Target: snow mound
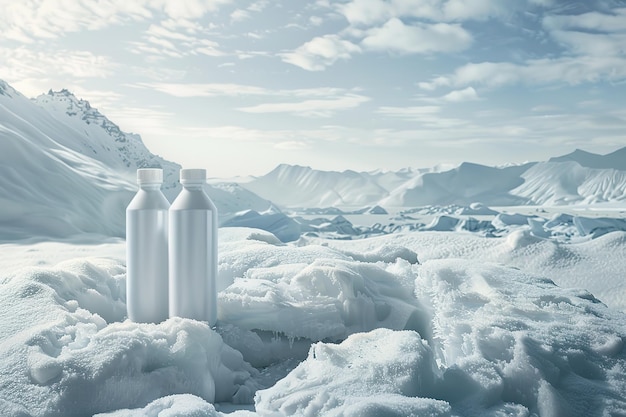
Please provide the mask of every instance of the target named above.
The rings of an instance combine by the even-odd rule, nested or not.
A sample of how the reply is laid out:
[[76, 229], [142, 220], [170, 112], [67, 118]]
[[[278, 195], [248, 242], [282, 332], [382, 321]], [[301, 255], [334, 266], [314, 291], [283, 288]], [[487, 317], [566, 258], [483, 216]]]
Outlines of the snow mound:
[[379, 329], [350, 336], [339, 345], [319, 342], [311, 347], [307, 359], [273, 387], [257, 392], [255, 399], [257, 412], [262, 415], [387, 416], [423, 415], [431, 416], [482, 415], [490, 416], [511, 415], [519, 416], [538, 415], [595, 416], [620, 415], [626, 413], [626, 376], [625, 317], [608, 309], [587, 292], [559, 288], [549, 280], [529, 275], [512, 268], [461, 260], [435, 260], [418, 267], [415, 291], [418, 300], [428, 306], [432, 332], [395, 331]]
[[429, 398], [440, 375], [433, 354], [427, 343], [416, 332], [379, 329], [371, 332], [352, 335], [340, 344], [317, 343], [311, 347], [307, 359], [282, 380], [270, 389], [257, 392], [256, 409], [261, 414], [279, 413], [286, 416], [322, 415], [327, 416], [372, 416], [445, 415], [451, 410], [447, 403]]
[[189, 394], [179, 394], [160, 398], [152, 402], [142, 409], [130, 409], [120, 410], [109, 413], [99, 413], [93, 417], [219, 417], [222, 413], [217, 413], [213, 405], [196, 396]]
[[[417, 318], [420, 308], [411, 295], [412, 284], [406, 280], [411, 267], [408, 262], [400, 259], [400, 265], [380, 265], [350, 260], [341, 260], [336, 256], [332, 258], [318, 258], [309, 263], [296, 263], [288, 262], [273, 267], [251, 268], [219, 294], [219, 316], [222, 321], [233, 324], [242, 329], [284, 334], [289, 337], [306, 339], [310, 341], [327, 340], [342, 340], [351, 334], [383, 327], [394, 329], [415, 329], [421, 326]], [[405, 271], [401, 276], [387, 271], [388, 268]], [[284, 249], [275, 246], [274, 250]]]
[[475, 202], [465, 207], [461, 207], [455, 211], [455, 214], [462, 215], [497, 215], [498, 213], [497, 211], [493, 210], [486, 206], [480, 203]]
[[380, 215], [384, 215], [388, 214], [387, 210], [380, 206], [376, 205], [376, 206], [369, 208], [366, 212], [369, 214]]
[[53, 268], [26, 268], [2, 280], [0, 299], [6, 317], [0, 326], [3, 337], [0, 347], [0, 373], [3, 377], [0, 414], [4, 416], [79, 416], [125, 408], [138, 407], [163, 396], [182, 393], [194, 394], [209, 402], [250, 402], [257, 387], [250, 377], [258, 372], [243, 360], [241, 353], [225, 345], [220, 335], [201, 322], [174, 318], [159, 324], [139, 324], [125, 321], [125, 269], [119, 262], [108, 259], [80, 259], [64, 262]]

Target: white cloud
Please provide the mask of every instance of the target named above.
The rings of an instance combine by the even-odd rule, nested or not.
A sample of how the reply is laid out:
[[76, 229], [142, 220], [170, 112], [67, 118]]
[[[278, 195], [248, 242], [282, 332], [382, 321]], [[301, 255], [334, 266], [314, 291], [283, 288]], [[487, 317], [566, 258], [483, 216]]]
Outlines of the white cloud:
[[353, 24], [358, 24], [369, 25], [386, 20], [393, 16], [393, 6], [391, 2], [386, 2], [382, 0], [353, 0], [344, 5], [338, 6], [339, 11], [343, 14], [348, 21]]
[[271, 90], [260, 87], [246, 85], [227, 83], [220, 84], [216, 83], [195, 84], [177, 83], [139, 83], [131, 86], [135, 87], [154, 90], [173, 96], [185, 98], [190, 97], [205, 97], [228, 96], [251, 95], [266, 95], [271, 94]]
[[223, 56], [227, 54], [220, 49], [219, 43], [206, 38], [212, 36], [207, 30], [185, 19], [179, 20], [169, 19], [158, 24], [151, 24], [143, 36], [144, 42], [127, 42], [129, 46], [128, 50], [136, 54], [143, 55], [147, 55], [148, 59], [157, 60], [162, 57], [179, 58], [192, 55]]
[[582, 55], [599, 56], [597, 57], [609, 56], [626, 55], [626, 33], [610, 34], [589, 33], [585, 32], [567, 31], [556, 30], [551, 32], [551, 36], [557, 41], [564, 45], [568, 49], [577, 54]]
[[290, 113], [307, 117], [329, 117], [339, 111], [357, 107], [370, 100], [369, 98], [361, 95], [353, 94], [346, 94], [346, 95], [324, 99], [312, 99], [296, 102], [289, 102], [267, 103], [246, 107], [240, 107], [238, 110], [249, 113]]
[[441, 110], [441, 106], [417, 106], [403, 107], [383, 106], [378, 109], [377, 112], [382, 114], [396, 117], [407, 118], [411, 118], [422, 117], [426, 115], [438, 114]]
[[255, 12], [260, 12], [264, 10], [270, 3], [268, 0], [260, 0], [251, 4], [248, 8], [248, 10]]
[[[289, 113], [309, 117], [328, 117], [339, 111], [357, 107], [371, 99], [358, 93], [360, 89], [348, 89], [327, 87], [300, 89], [271, 89], [248, 85], [211, 83], [205, 84], [165, 83], [140, 83], [128, 86], [137, 88], [148, 89], [161, 92], [176, 97], [186, 98], [193, 97], [262, 97], [272, 100], [283, 97], [282, 101], [274, 101], [236, 108], [237, 110], [248, 113]], [[286, 102], [283, 98], [289, 98]]]
[[66, 50], [46, 51], [36, 51], [24, 46], [12, 49], [0, 47], [0, 72], [7, 80], [19, 80], [38, 77], [47, 78], [53, 76], [57, 77], [84, 78], [106, 78], [114, 72], [116, 65], [109, 58], [86, 51], [70, 51]]
[[340, 39], [338, 35], [326, 35], [321, 37], [317, 37], [299, 47], [295, 50], [291, 52], [280, 54], [283, 61], [297, 66], [310, 71], [322, 71], [339, 60], [345, 60], [350, 59], [352, 55], [360, 52], [360, 48], [356, 45], [349, 41]]
[[415, 53], [452, 52], [463, 50], [469, 47], [472, 42], [472, 35], [459, 25], [443, 23], [431, 24], [418, 23], [411, 25], [404, 24], [400, 19], [392, 18], [381, 27], [370, 29], [361, 43], [365, 48], [380, 51], [391, 51], [408, 54]]
[[470, 1], [464, 0], [449, 0], [443, 4], [442, 13], [443, 20], [452, 21], [477, 20], [485, 20], [491, 17], [506, 15], [508, 11], [514, 10], [514, 7], [525, 6], [523, 1], [517, 0], [515, 5], [511, 2], [505, 2], [497, 0], [474, 0]]
[[626, 31], [626, 8], [617, 8], [613, 10], [613, 14], [607, 14], [596, 12], [585, 13], [578, 15], [554, 15], [546, 16], [543, 20], [543, 26], [549, 30], [580, 29], [589, 31], [608, 32], [615, 32]]
[[2, 9], [0, 16], [0, 28], [3, 34], [3, 38], [15, 40], [19, 42], [32, 42], [37, 39], [46, 39], [59, 37], [66, 33], [76, 32], [83, 30], [99, 30], [110, 26], [121, 25], [130, 22], [144, 21], [153, 18], [155, 14], [161, 13], [174, 20], [199, 19], [208, 13], [216, 10], [222, 5], [230, 3], [230, 0], [180, 0], [176, 1], [164, 0], [103, 0], [98, 2], [83, 0], [68, 1], [60, 0], [5, 1], [6, 5]]
[[237, 9], [231, 13], [230, 16], [231, 22], [238, 22], [246, 20], [250, 18], [251, 16], [250, 12], [246, 10], [241, 9]]
[[279, 142], [274, 145], [274, 148], [282, 150], [295, 150], [297, 151], [310, 148], [309, 144], [302, 141], [298, 141], [292, 140], [291, 141], [287, 141]]
[[474, 88], [471, 86], [461, 90], [455, 90], [443, 96], [442, 99], [449, 102], [460, 102], [478, 100], [479, 96], [478, 95]]
[[427, 19], [433, 21], [445, 22], [475, 20], [485, 20], [492, 17], [507, 16], [514, 10], [524, 10], [528, 2], [524, 0], [506, 2], [499, 0], [368, 0], [353, 0], [345, 4], [338, 5], [337, 10], [353, 25], [371, 26], [388, 20], [392, 18], [410, 18]]
[[231, 3], [231, 0], [178, 0], [174, 1], [170, 0], [141, 0], [156, 10], [162, 10], [170, 17], [174, 19], [196, 19], [201, 17], [208, 13], [216, 10], [222, 5]]

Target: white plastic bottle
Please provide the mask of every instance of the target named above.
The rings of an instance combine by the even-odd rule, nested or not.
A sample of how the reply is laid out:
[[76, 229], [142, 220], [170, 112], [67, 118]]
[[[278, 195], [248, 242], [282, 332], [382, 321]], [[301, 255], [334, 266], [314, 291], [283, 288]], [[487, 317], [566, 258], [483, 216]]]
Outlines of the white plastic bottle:
[[126, 261], [127, 265], [126, 288], [127, 308], [128, 318], [135, 322], [158, 323], [168, 318], [168, 209], [170, 204], [161, 191], [161, 185], [163, 181], [163, 171], [159, 169], [137, 169], [137, 181], [140, 188], [126, 209]]
[[172, 204], [169, 211], [169, 234], [170, 238], [169, 253], [169, 315], [194, 319], [208, 322], [212, 327], [217, 319], [217, 237], [218, 230], [217, 209], [204, 190], [206, 179], [206, 169], [181, 169], [179, 179], [184, 188]]

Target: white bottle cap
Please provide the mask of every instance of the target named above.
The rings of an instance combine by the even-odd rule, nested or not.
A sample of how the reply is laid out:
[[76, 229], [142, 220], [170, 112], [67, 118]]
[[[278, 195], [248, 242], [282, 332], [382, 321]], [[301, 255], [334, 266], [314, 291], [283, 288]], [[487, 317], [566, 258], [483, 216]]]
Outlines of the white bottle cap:
[[180, 169], [180, 180], [181, 184], [204, 184], [206, 181], [206, 169]]
[[159, 184], [163, 182], [163, 170], [155, 168], [143, 168], [137, 170], [137, 180], [138, 184]]

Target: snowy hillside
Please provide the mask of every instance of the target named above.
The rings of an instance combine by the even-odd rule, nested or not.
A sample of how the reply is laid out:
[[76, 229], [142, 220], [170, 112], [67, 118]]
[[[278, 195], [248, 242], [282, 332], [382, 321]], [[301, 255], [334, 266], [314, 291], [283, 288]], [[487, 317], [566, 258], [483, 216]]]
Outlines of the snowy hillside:
[[69, 127], [73, 133], [63, 138], [59, 138], [61, 144], [76, 152], [100, 161], [106, 166], [119, 172], [129, 172], [131, 181], [137, 168], [146, 167], [159, 167], [164, 169], [164, 181], [163, 190], [168, 198], [174, 197], [179, 189], [177, 182], [180, 165], [165, 160], [150, 153], [143, 143], [139, 135], [122, 132], [118, 126], [92, 107], [87, 101], [78, 98], [66, 89], [56, 92], [50, 91], [46, 94], [42, 94], [33, 100], [36, 104], [48, 111], [54, 118]]
[[[33, 100], [28, 99], [4, 82], [0, 81], [0, 175], [0, 235], [3, 240], [21, 239], [33, 237], [65, 237], [77, 234], [89, 233], [123, 237], [125, 230], [124, 210], [136, 190], [136, 169], [142, 167], [160, 167], [165, 170], [164, 192], [171, 202], [181, 188], [178, 182], [179, 165], [152, 154], [137, 135], [122, 132], [119, 127], [83, 100], [77, 98], [67, 90], [42, 95]], [[224, 217], [245, 209], [267, 210], [272, 204], [235, 184], [220, 184], [206, 188]]]
[[605, 202], [626, 201], [626, 147], [606, 155], [600, 155], [579, 151], [543, 162], [501, 167], [491, 167], [467, 162], [448, 170], [406, 170], [395, 172], [375, 173], [349, 171], [339, 172], [318, 171], [308, 167], [281, 165], [266, 175], [254, 179], [241, 185], [282, 207], [295, 208], [328, 207], [358, 207], [379, 205], [383, 207], [409, 207], [452, 204], [467, 205], [477, 202], [493, 206], [590, 204]]

